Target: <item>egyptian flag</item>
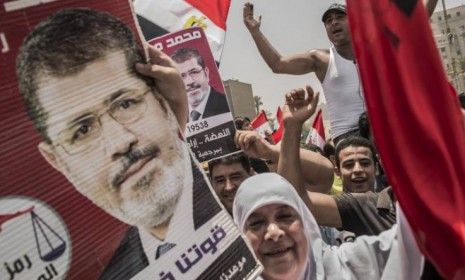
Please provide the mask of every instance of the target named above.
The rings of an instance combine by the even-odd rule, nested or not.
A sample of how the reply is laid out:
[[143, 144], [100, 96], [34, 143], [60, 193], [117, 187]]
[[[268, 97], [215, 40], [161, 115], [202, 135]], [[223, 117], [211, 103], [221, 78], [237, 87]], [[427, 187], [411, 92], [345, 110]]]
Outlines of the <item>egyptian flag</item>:
[[134, 7], [141, 30], [144, 36], [147, 41], [165, 34], [187, 28], [197, 26], [203, 28], [206, 35], [212, 52], [216, 61], [220, 61], [226, 28], [226, 21], [230, 5], [230, 0], [134, 0]]
[[262, 138], [265, 138], [266, 136], [265, 131], [271, 132], [272, 130], [267, 118], [266, 114], [263, 110], [251, 121], [251, 125], [255, 131], [257, 131]]
[[305, 142], [308, 144], [312, 144], [317, 146], [321, 149], [323, 150], [325, 143], [325, 134], [321, 109], [320, 109], [317, 114], [313, 122], [312, 127], [309, 133]]
[[276, 119], [275, 124], [276, 130], [272, 133], [272, 137], [275, 144], [279, 143], [281, 140], [283, 133], [283, 121], [282, 112], [280, 107], [278, 107], [276, 115]]
[[353, 43], [363, 84], [369, 117], [378, 151], [381, 157], [388, 178], [411, 226], [418, 244], [422, 252], [447, 279], [465, 279], [465, 132], [457, 96], [452, 95], [433, 37], [426, 10], [421, 1], [415, 0], [348, 0], [348, 12]]

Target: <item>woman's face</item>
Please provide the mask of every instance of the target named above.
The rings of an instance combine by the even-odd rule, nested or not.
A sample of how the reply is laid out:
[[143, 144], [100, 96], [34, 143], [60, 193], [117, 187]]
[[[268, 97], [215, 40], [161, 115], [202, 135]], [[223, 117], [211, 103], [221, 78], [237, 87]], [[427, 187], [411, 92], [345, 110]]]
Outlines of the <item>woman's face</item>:
[[245, 225], [245, 232], [247, 237], [250, 241], [257, 256], [264, 266], [263, 276], [267, 279], [297, 279], [302, 273], [305, 268], [308, 252], [308, 248], [300, 216], [292, 207], [281, 204], [271, 204], [262, 207], [254, 211], [247, 219]]

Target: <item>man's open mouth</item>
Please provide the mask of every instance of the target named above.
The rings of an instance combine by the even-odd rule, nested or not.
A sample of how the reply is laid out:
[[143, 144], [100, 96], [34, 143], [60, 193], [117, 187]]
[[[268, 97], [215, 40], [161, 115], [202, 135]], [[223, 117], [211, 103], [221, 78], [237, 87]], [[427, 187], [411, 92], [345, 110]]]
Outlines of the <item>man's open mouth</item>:
[[353, 184], [354, 183], [358, 183], [357, 184], [363, 183], [367, 181], [367, 179], [363, 177], [360, 177], [352, 179]]
[[332, 32], [333, 35], [336, 35], [342, 33], [343, 30], [341, 29], [334, 29]]

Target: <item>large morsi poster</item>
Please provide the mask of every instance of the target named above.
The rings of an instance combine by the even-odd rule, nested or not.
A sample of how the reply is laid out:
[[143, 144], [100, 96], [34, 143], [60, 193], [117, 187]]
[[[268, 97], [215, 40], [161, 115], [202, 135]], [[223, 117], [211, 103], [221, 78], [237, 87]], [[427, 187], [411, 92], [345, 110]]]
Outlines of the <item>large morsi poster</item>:
[[76, 1], [33, 1], [0, 1], [0, 52], [1, 70], [0, 97], [2, 104], [0, 108], [0, 279], [233, 279], [254, 278], [261, 269], [230, 218], [214, 196], [204, 174], [197, 167], [197, 161], [180, 137], [177, 120], [167, 103], [155, 89], [152, 80], [135, 72], [134, 63], [145, 61], [129, 0]]

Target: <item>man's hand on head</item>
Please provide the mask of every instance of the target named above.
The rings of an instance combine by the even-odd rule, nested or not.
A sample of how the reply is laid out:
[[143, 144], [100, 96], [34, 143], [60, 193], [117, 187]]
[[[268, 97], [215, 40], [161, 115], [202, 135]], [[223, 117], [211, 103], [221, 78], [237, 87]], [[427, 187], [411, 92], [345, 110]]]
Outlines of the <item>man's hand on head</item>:
[[252, 3], [248, 2], [244, 4], [243, 11], [243, 19], [244, 23], [248, 30], [252, 33], [256, 32], [260, 29], [261, 21], [261, 16], [259, 16], [258, 21], [254, 18], [254, 7]]
[[284, 125], [296, 125], [300, 126], [309, 118], [315, 113], [318, 102], [319, 97], [319, 93], [314, 93], [312, 88], [307, 85], [306, 90], [302, 88], [292, 90], [285, 95], [286, 100], [285, 105], [283, 109], [283, 119]]
[[244, 151], [244, 153], [250, 157], [257, 158], [261, 158], [266, 159], [273, 160], [276, 152], [280, 153], [279, 152], [279, 148], [277, 148], [273, 145], [270, 144], [264, 139], [255, 131], [236, 130], [235, 141], [236, 145]]
[[143, 75], [153, 78], [155, 82], [155, 87], [168, 102], [174, 114], [176, 115], [181, 131], [184, 131], [188, 117], [188, 102], [184, 84], [182, 79], [171, 58], [161, 51], [152, 46], [148, 46], [149, 64], [136, 63], [136, 70]]

